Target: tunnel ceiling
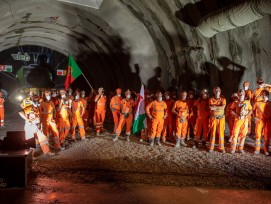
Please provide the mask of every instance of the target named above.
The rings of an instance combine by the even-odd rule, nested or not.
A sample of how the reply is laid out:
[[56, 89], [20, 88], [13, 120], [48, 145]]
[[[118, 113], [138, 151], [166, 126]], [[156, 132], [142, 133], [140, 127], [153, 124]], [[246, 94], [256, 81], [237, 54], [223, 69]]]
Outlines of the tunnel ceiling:
[[[97, 9], [78, 5], [79, 0], [72, 0], [68, 3], [52, 0], [7, 0], [0, 2], [0, 51], [17, 46], [28, 45], [36, 45], [48, 47], [66, 55], [70, 52], [75, 56], [84, 71], [89, 72], [88, 78], [92, 81], [95, 87], [104, 86], [109, 89], [118, 87], [136, 89], [143, 83], [147, 84], [152, 78], [157, 80], [154, 85], [161, 79], [161, 83], [164, 88], [168, 87], [172, 78], [176, 79], [180, 88], [192, 88], [209, 87], [216, 84], [232, 89], [225, 85], [226, 81], [223, 76], [231, 77], [232, 73], [222, 70], [227, 69], [238, 71], [238, 76], [234, 83], [238, 85], [243, 78], [247, 77], [252, 80], [267, 73], [266, 68], [270, 60], [270, 37], [265, 34], [270, 32], [270, 16], [240, 28], [220, 33], [211, 38], [206, 38], [199, 32], [197, 27], [204, 16], [209, 15], [235, 3], [241, 3], [245, 1], [221, 0], [132, 0], [109, 0], [99, 1]], [[157, 68], [162, 69], [161, 76], [156, 75]], [[98, 1], [87, 1], [92, 4]], [[261, 40], [266, 37], [269, 40]]]

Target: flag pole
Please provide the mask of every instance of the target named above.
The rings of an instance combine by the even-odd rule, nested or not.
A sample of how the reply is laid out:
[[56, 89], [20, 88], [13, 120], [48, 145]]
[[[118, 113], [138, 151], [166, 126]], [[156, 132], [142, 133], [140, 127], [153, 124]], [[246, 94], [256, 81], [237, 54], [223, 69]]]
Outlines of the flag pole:
[[83, 72], [82, 73], [82, 74], [85, 79], [92, 90], [95, 90], [93, 88], [85, 76]]

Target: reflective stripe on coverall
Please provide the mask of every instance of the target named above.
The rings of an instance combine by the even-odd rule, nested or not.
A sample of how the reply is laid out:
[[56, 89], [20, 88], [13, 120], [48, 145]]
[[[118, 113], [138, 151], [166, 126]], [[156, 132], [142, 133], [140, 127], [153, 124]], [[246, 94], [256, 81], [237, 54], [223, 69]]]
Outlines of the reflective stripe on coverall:
[[238, 118], [240, 117], [235, 118], [233, 128], [233, 136], [231, 144], [231, 150], [235, 151], [236, 150], [238, 139], [239, 141], [238, 148], [239, 150], [243, 150], [244, 149], [244, 145], [247, 133], [248, 133], [248, 119], [247, 115], [250, 110], [252, 110], [252, 105], [251, 107], [250, 101], [246, 100], [242, 102], [237, 101], [232, 103], [230, 109], [234, 111], [238, 116], [242, 115], [246, 117], [242, 118]]
[[[105, 119], [106, 109], [106, 96], [101, 96], [96, 103], [95, 112], [95, 118], [96, 128], [96, 132], [98, 133], [103, 131], [103, 124]], [[96, 100], [96, 97], [100, 97], [98, 96], [95, 97]]]
[[[183, 101], [179, 100], [175, 102], [172, 109], [172, 113], [174, 110], [178, 113], [176, 117], [176, 137], [178, 137], [180, 139], [185, 139], [187, 135], [188, 129], [188, 119], [187, 121], [189, 114], [189, 109], [187, 101]], [[181, 118], [183, 118], [183, 120], [181, 123]]]
[[167, 106], [165, 102], [163, 101], [160, 102], [156, 100], [152, 102], [146, 107], [146, 113], [149, 117], [150, 114], [152, 116], [151, 129], [150, 138], [154, 138], [156, 137], [160, 138], [162, 130], [163, 130], [164, 122], [164, 116], [167, 115]]
[[122, 98], [116, 95], [113, 97], [112, 98], [110, 102], [110, 108], [112, 112], [114, 124], [114, 133], [116, 133], [116, 130], [118, 126], [120, 117], [120, 110]]
[[123, 99], [121, 103], [121, 114], [118, 126], [116, 130], [116, 134], [118, 137], [121, 133], [122, 128], [126, 123], [126, 135], [129, 136], [131, 132], [131, 130], [133, 119], [133, 115], [134, 101], [131, 99], [127, 101], [126, 99]]
[[55, 145], [56, 148], [60, 148], [59, 135], [58, 129], [54, 118], [53, 117], [53, 116], [55, 109], [54, 103], [51, 101], [47, 102], [43, 101], [42, 102], [40, 106], [40, 111], [42, 126], [44, 136], [45, 134], [49, 139], [49, 129], [54, 137]]
[[[225, 124], [225, 120], [224, 109], [220, 110], [218, 110], [216, 111], [210, 110], [210, 118], [209, 122], [210, 128], [210, 150], [213, 150], [215, 145], [215, 142], [216, 134], [218, 131], [219, 139], [219, 148], [220, 150], [224, 150], [224, 138]], [[209, 107], [212, 106], [225, 106], [226, 104], [226, 100], [225, 98], [221, 96], [219, 99], [217, 99], [213, 97], [210, 99], [209, 100]]]
[[79, 131], [81, 139], [85, 139], [85, 132], [83, 120], [81, 116], [84, 113], [81, 111], [84, 111], [83, 103], [79, 100], [77, 101], [73, 101], [72, 104], [72, 117], [71, 134], [71, 138], [74, 139], [75, 139], [76, 127], [78, 126]]

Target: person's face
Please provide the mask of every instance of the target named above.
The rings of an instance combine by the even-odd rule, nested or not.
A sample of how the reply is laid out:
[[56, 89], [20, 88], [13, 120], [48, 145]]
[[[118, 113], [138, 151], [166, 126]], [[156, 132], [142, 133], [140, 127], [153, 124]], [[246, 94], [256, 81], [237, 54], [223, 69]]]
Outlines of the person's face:
[[184, 102], [187, 98], [187, 93], [182, 93], [181, 96], [181, 98]]
[[203, 95], [202, 93], [202, 97], [205, 101], [208, 97], [208, 96], [205, 92]]

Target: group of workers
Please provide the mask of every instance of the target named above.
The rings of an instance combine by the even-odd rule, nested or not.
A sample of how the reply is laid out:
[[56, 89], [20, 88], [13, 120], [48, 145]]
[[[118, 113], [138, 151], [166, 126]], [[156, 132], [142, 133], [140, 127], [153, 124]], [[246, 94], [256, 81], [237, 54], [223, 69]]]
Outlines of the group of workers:
[[[146, 116], [146, 126], [140, 133], [140, 141], [149, 140], [150, 146], [159, 145], [167, 141], [175, 143], [175, 147], [186, 146], [192, 135], [194, 136], [193, 140], [193, 148], [198, 148], [200, 143], [204, 148], [209, 141], [209, 153], [213, 152], [215, 148], [216, 139], [218, 139], [219, 147], [219, 151], [225, 153], [224, 136], [226, 118], [229, 124], [231, 149], [230, 153], [234, 154], [237, 151], [244, 154], [244, 145], [247, 134], [251, 132], [252, 117], [254, 117], [255, 125], [255, 149], [254, 154], [259, 154], [261, 147], [261, 137], [264, 136], [264, 151], [265, 155], [269, 155], [269, 149], [271, 130], [271, 102], [268, 100], [271, 89], [271, 85], [264, 83], [263, 79], [258, 79], [257, 83], [259, 87], [253, 91], [249, 89], [249, 82], [244, 82], [242, 88], [232, 95], [231, 102], [226, 105], [226, 100], [221, 93], [220, 87], [213, 88], [213, 96], [209, 96], [208, 90], [203, 89], [197, 98], [194, 91], [180, 91], [178, 100], [178, 93], [167, 91], [163, 93], [159, 91], [154, 94], [145, 89], [145, 97], [144, 101]], [[49, 144], [49, 136], [53, 135], [55, 150], [65, 150], [65, 140], [69, 133], [71, 141], [76, 141], [76, 131], [78, 131], [81, 140], [87, 140], [86, 135], [86, 130], [90, 128], [92, 124], [95, 127], [96, 135], [99, 136], [103, 133], [103, 127], [104, 121], [107, 116], [112, 118], [114, 123], [114, 133], [113, 142], [117, 141], [124, 127], [125, 127], [125, 133], [126, 141], [130, 141], [130, 137], [139, 94], [126, 89], [122, 99], [122, 90], [118, 88], [115, 95], [106, 96], [103, 88], [99, 88], [96, 92], [92, 91], [90, 95], [86, 98], [85, 91], [76, 90], [73, 94], [73, 89], [63, 90], [48, 90], [43, 92], [41, 96], [37, 95], [30, 91], [29, 96], [23, 100], [19, 114], [25, 121], [25, 127], [26, 139], [35, 138], [45, 155], [55, 155], [50, 151]], [[4, 99], [0, 94], [0, 114], [1, 126], [4, 125], [3, 107]]]

